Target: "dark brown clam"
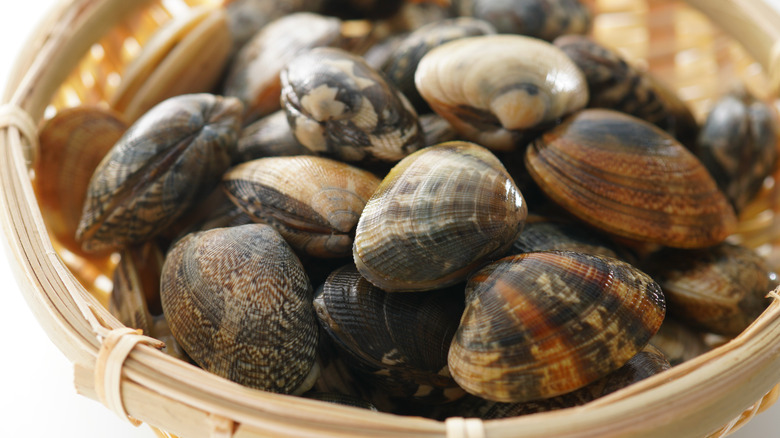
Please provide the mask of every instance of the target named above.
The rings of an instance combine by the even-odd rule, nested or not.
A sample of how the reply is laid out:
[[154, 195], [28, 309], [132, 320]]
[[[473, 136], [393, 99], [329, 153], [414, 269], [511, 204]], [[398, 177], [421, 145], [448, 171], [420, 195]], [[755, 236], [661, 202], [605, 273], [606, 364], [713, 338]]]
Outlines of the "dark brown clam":
[[703, 165], [687, 150], [665, 131], [645, 121], [612, 110], [588, 109], [576, 114], [538, 138], [526, 150], [526, 165], [530, 174], [545, 194], [568, 211], [590, 225], [614, 235], [633, 240], [687, 248], [703, 247], [720, 243], [737, 228], [735, 213]]
[[280, 100], [281, 84], [279, 78], [280, 71], [297, 55], [305, 52], [314, 47], [333, 45], [339, 44], [341, 37], [341, 23], [339, 19], [306, 12], [301, 12], [282, 17], [266, 25], [239, 51], [230, 67], [225, 84], [224, 95], [238, 97], [245, 105], [243, 119], [246, 124], [280, 109]]
[[234, 163], [245, 162], [264, 157], [304, 155], [314, 155], [314, 153], [295, 139], [290, 128], [285, 112], [279, 110], [254, 122], [243, 129], [236, 148], [236, 155], [233, 159]]
[[223, 186], [230, 199], [256, 221], [272, 225], [298, 252], [317, 257], [342, 257], [351, 255], [354, 231], [365, 204], [374, 192], [380, 181], [373, 174], [350, 165], [325, 158], [308, 156], [262, 158], [241, 164], [228, 171], [223, 177]]
[[550, 41], [561, 35], [568, 34], [584, 34], [589, 30], [591, 22], [591, 14], [587, 7], [578, 0], [453, 0], [453, 6], [459, 15], [475, 17], [490, 22], [501, 34], [518, 34], [530, 36]]
[[746, 94], [740, 95], [726, 95], [719, 100], [709, 114], [699, 134], [696, 153], [713, 176], [718, 185], [731, 202], [737, 212], [741, 211], [756, 195], [767, 177], [775, 167], [777, 159], [777, 115], [770, 106]]
[[687, 147], [693, 149], [698, 129], [697, 122], [689, 109], [676, 95], [665, 88], [665, 86], [644, 72], [627, 63], [617, 52], [604, 46], [585, 36], [579, 35], [565, 35], [555, 40], [554, 44], [566, 53], [584, 73], [588, 86], [590, 97], [588, 107], [611, 109], [626, 113], [645, 120], [658, 126], [671, 134]]
[[661, 286], [665, 292], [670, 313], [687, 324], [726, 336], [736, 336], [761, 314], [771, 301], [765, 295], [777, 286], [776, 274], [770, 271], [763, 259], [751, 249], [728, 243], [723, 243], [713, 247], [697, 250], [664, 249], [652, 255], [647, 262], [646, 270]]
[[416, 113], [405, 97], [359, 57], [338, 49], [328, 48], [317, 48], [297, 57], [282, 71], [281, 78], [283, 86], [282, 102], [295, 137], [300, 142], [315, 152], [336, 157], [345, 161], [379, 161], [395, 162], [425, 145]]
[[230, 163], [230, 156], [237, 140], [240, 124], [241, 104], [237, 99], [220, 97], [208, 94], [193, 94], [171, 98], [157, 105], [133, 124], [114, 146], [96, 170], [91, 180], [76, 238], [87, 251], [115, 248], [146, 241], [175, 221], [199, 197], [213, 188]]
[[34, 186], [43, 217], [50, 232], [66, 249], [77, 254], [84, 254], [80, 244], [75, 240], [76, 233], [83, 210], [90, 179], [100, 162], [127, 129], [127, 125], [121, 118], [118, 113], [98, 107], [76, 107], [61, 110], [41, 127], [39, 136], [40, 154], [34, 165], [36, 177]]
[[[320, 323], [341, 351], [347, 354], [354, 367], [364, 373], [369, 373], [382, 380], [377, 383], [383, 385], [397, 396], [407, 396], [430, 401], [451, 401], [465, 394], [451, 378], [447, 369], [447, 352], [463, 309], [462, 285], [443, 290], [413, 294], [398, 294], [385, 292], [365, 280], [352, 264], [332, 272], [315, 298], [314, 304]], [[374, 384], [378, 379], [371, 379]]]
[[531, 131], [543, 128], [563, 117], [584, 107], [588, 100], [587, 84], [581, 71], [562, 51], [550, 43], [534, 38], [516, 35], [485, 35], [458, 39], [441, 45], [431, 50], [420, 60], [415, 75], [416, 88], [432, 109], [446, 119], [463, 137], [493, 150], [509, 151], [526, 145]]
[[632, 266], [614, 259], [570, 252], [536, 252], [507, 257], [491, 264], [471, 276], [466, 288], [466, 308], [450, 349], [448, 364], [453, 378], [468, 392], [490, 400], [509, 402], [520, 402], [552, 397], [570, 392], [593, 382], [620, 367], [644, 347], [661, 324], [665, 313], [664, 297], [659, 286], [648, 276]]
[[390, 55], [382, 67], [382, 71], [398, 88], [409, 100], [418, 112], [430, 111], [427, 104], [418, 91], [414, 81], [415, 73], [420, 59], [430, 50], [449, 41], [472, 36], [495, 34], [496, 32], [492, 25], [484, 21], [466, 17], [440, 21], [426, 25], [414, 31], [407, 36]]
[[491, 258], [502, 255], [510, 246], [522, 229], [527, 213], [525, 201], [499, 160], [486, 149], [469, 142], [449, 142], [425, 148], [399, 162], [385, 178], [366, 205], [357, 226], [353, 254], [355, 262], [362, 275], [385, 291], [419, 291], [443, 287], [463, 281], [469, 273]]
[[161, 280], [162, 305], [172, 331], [184, 349], [197, 364], [210, 372], [247, 386], [275, 392], [300, 394], [308, 390], [316, 379], [315, 357], [318, 329], [312, 305], [312, 289], [298, 259], [278, 233], [269, 226], [260, 223], [217, 229], [191, 234], [181, 240], [169, 251], [164, 264]]
[[621, 251], [616, 245], [596, 231], [582, 224], [568, 222], [546, 221], [528, 221], [523, 230], [513, 244], [509, 254], [518, 254], [522, 253], [554, 250], [578, 252], [595, 255], [623, 259], [622, 254], [626, 251]]

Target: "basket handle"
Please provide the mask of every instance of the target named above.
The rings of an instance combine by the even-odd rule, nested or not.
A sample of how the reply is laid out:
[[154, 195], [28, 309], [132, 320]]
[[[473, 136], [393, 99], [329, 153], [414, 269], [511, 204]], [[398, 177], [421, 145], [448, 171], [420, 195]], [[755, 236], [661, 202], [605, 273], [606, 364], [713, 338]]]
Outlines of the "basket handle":
[[762, 65], [768, 77], [772, 95], [777, 96], [780, 89], [780, 11], [767, 3], [767, 0], [684, 0], [690, 5], [703, 13], [741, 44], [750, 54], [754, 59]]

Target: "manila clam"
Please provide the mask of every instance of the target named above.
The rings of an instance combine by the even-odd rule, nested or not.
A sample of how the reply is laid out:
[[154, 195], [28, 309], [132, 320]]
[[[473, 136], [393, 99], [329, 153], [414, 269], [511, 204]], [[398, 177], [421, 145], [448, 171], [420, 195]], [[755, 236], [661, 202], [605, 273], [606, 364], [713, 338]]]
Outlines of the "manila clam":
[[591, 22], [591, 14], [587, 7], [577, 0], [453, 0], [453, 8], [462, 16], [472, 16], [489, 22], [502, 34], [519, 34], [551, 41], [560, 35], [569, 34], [583, 34], [589, 30]]
[[527, 131], [545, 126], [568, 114], [584, 107], [588, 100], [587, 84], [581, 71], [561, 50], [549, 43], [534, 38], [516, 35], [490, 35], [464, 38], [448, 42], [429, 51], [420, 61], [415, 76], [417, 89], [433, 110], [449, 121], [459, 133], [468, 139], [494, 150], [509, 151], [525, 145]]
[[[333, 271], [315, 297], [314, 306], [320, 323], [341, 351], [345, 352], [354, 369], [380, 377], [379, 386], [386, 382], [392, 388], [410, 386], [404, 395], [424, 400], [451, 401], [465, 394], [451, 378], [447, 369], [447, 353], [463, 309], [463, 285], [436, 291], [411, 294], [388, 293], [371, 284], [360, 275], [354, 265], [348, 265]], [[378, 379], [371, 379], [375, 384]]]
[[287, 0], [283, 1], [273, 0], [224, 0], [223, 4], [227, 14], [230, 32], [233, 40], [233, 54], [239, 50], [258, 32], [269, 23], [286, 15], [298, 12], [317, 12], [322, 6], [323, 0]]
[[318, 329], [312, 303], [312, 288], [298, 259], [280, 235], [270, 226], [262, 224], [249, 224], [230, 228], [221, 228], [189, 234], [170, 249], [164, 264], [161, 279], [162, 306], [172, 331], [184, 349], [198, 365], [211, 372], [246, 386], [275, 392], [300, 394], [310, 389], [316, 379], [318, 369], [315, 365]]
[[336, 157], [345, 161], [379, 161], [395, 162], [424, 146], [424, 139], [416, 113], [406, 98], [379, 73], [366, 64], [361, 58], [339, 49], [329, 48], [317, 48], [297, 57], [280, 73], [283, 86], [282, 102], [295, 137], [311, 150]]
[[237, 99], [220, 97], [208, 94], [175, 96], [158, 104], [133, 124], [108, 153], [96, 170], [90, 182], [76, 238], [87, 251], [115, 248], [147, 240], [175, 221], [197, 198], [217, 185], [222, 174], [228, 168], [238, 135], [240, 123], [241, 104]]
[[314, 47], [338, 45], [341, 37], [341, 23], [339, 19], [306, 12], [301, 12], [282, 17], [266, 25], [238, 52], [228, 72], [224, 90], [224, 95], [238, 97], [244, 105], [243, 122], [247, 124], [280, 109], [280, 99], [281, 86], [279, 74], [286, 64], [299, 55]]
[[485, 267], [470, 277], [466, 290], [466, 308], [450, 349], [448, 362], [450, 371], [458, 384], [470, 393], [491, 400], [507, 402], [529, 401], [565, 394], [595, 381], [620, 367], [644, 347], [660, 326], [665, 314], [665, 301], [660, 288], [650, 277], [632, 266], [618, 260], [579, 253], [551, 251], [521, 254], [504, 258]]
[[275, 156], [312, 155], [314, 153], [298, 142], [293, 135], [284, 111], [279, 110], [254, 122], [243, 129], [237, 144], [234, 162], [245, 162], [259, 158]]
[[464, 280], [468, 274], [488, 259], [502, 255], [511, 245], [522, 229], [527, 213], [527, 207], [522, 195], [498, 159], [486, 149], [469, 142], [449, 142], [425, 148], [405, 158], [390, 171], [366, 205], [357, 226], [353, 251], [354, 260], [361, 274], [384, 291], [416, 291], [444, 287]]
[[774, 170], [777, 159], [777, 116], [770, 106], [745, 93], [741, 95], [735, 94], [723, 96], [716, 104], [709, 114], [699, 134], [697, 149], [697, 154], [714, 178], [737, 212], [741, 211], [757, 194], [767, 176]]
[[778, 285], [776, 274], [770, 271], [763, 259], [750, 248], [728, 243], [722, 243], [706, 249], [688, 250], [665, 248], [650, 256], [645, 269], [662, 287], [668, 300], [669, 311], [681, 321], [717, 334], [735, 336], [741, 332], [764, 311], [771, 301], [764, 296]]
[[666, 132], [647, 122], [616, 111], [601, 109], [586, 109], [572, 116], [534, 141], [526, 150], [526, 166], [533, 179], [549, 197], [568, 211], [590, 225], [622, 238], [683, 248], [705, 247], [719, 243], [736, 229], [735, 213], [702, 164], [686, 149]]
[[555, 250], [564, 251], [571, 251], [613, 258], [624, 259], [621, 255], [626, 253], [600, 233], [580, 223], [566, 222], [561, 222], [550, 220], [542, 220], [540, 221], [528, 221], [523, 230], [511, 247], [510, 254]]
[[351, 254], [355, 227], [366, 203], [381, 181], [373, 174], [350, 165], [322, 157], [304, 156], [263, 158], [243, 163], [229, 170], [223, 177], [223, 187], [231, 200], [255, 220], [273, 226], [294, 248], [302, 253], [318, 257], [343, 257]]
[[61, 110], [41, 127], [39, 136], [40, 154], [33, 166], [36, 174], [35, 187], [36, 195], [47, 226], [54, 237], [68, 250], [77, 254], [83, 254], [81, 246], [74, 238], [80, 221], [90, 179], [101, 161], [127, 129], [127, 125], [116, 112], [98, 107], [87, 107], [83, 106]]

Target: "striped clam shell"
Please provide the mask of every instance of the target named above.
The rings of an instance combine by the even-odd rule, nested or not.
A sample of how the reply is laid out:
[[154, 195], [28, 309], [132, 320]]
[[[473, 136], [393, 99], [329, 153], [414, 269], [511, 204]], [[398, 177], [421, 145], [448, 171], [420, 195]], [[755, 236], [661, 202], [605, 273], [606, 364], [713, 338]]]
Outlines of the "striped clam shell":
[[527, 207], [522, 195], [498, 159], [486, 149], [472, 143], [455, 141], [428, 147], [402, 160], [390, 171], [366, 205], [357, 226], [353, 254], [358, 269], [365, 278], [385, 291], [417, 291], [444, 287], [459, 282], [486, 260], [503, 254], [521, 232], [527, 213]]
[[116, 248], [145, 241], [157, 234], [172, 223], [202, 195], [214, 188], [229, 165], [240, 127], [241, 104], [237, 99], [220, 97], [209, 94], [194, 94], [173, 97], [158, 104], [133, 124], [118, 141], [99, 165], [90, 182], [76, 237], [86, 251]]
[[298, 252], [317, 257], [343, 257], [351, 255], [354, 231], [364, 207], [380, 182], [379, 178], [368, 172], [348, 164], [320, 157], [305, 156], [263, 158], [241, 164], [228, 171], [223, 177], [223, 187], [231, 200], [256, 221], [271, 224]]
[[647, 122], [619, 112], [605, 109], [586, 109], [572, 116], [534, 141], [526, 150], [526, 164], [529, 173], [546, 195], [581, 220], [612, 235], [633, 240], [685, 248], [705, 247], [719, 243], [736, 229], [735, 213], [703, 165], [687, 150], [666, 132]]
[[458, 39], [439, 46], [430, 51], [420, 60], [415, 76], [417, 89], [433, 110], [449, 121], [458, 132], [468, 139], [494, 150], [509, 151], [525, 145], [525, 135], [530, 130], [542, 127], [585, 106], [588, 100], [587, 84], [581, 71], [561, 50], [549, 43], [534, 38], [516, 35], [488, 35]]
[[507, 257], [491, 264], [474, 274], [467, 284], [466, 309], [452, 343], [448, 362], [452, 376], [468, 392], [490, 400], [509, 402], [529, 401], [565, 394], [595, 381], [620, 367], [643, 348], [660, 326], [665, 314], [665, 302], [660, 287], [648, 276], [634, 267], [618, 260], [579, 253], [551, 251], [530, 253]]
[[215, 229], [191, 234], [181, 240], [170, 250], [164, 264], [161, 280], [161, 296], [163, 309], [173, 333], [184, 349], [197, 364], [208, 371], [246, 386], [281, 393], [304, 393], [314, 382], [318, 368], [314, 367], [318, 334], [318, 328], [312, 304], [312, 288], [297, 257], [276, 231], [264, 224], [249, 224], [235, 227]]
[[386, 81], [383, 76], [369, 66], [359, 57], [343, 50], [331, 48], [316, 48], [293, 59], [281, 73], [282, 88], [282, 102], [294, 135], [298, 141], [313, 151], [347, 161], [378, 161], [395, 162], [424, 146], [424, 138], [416, 113], [406, 97]]

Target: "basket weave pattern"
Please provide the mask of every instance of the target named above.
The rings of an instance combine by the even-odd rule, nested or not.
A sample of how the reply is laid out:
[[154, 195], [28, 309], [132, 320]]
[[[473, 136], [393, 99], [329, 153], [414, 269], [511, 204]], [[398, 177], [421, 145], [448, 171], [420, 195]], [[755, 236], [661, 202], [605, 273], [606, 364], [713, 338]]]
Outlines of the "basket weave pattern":
[[[37, 153], [37, 128], [39, 122], [59, 109], [83, 103], [105, 103], [117, 88], [125, 68], [157, 28], [181, 12], [211, 0], [150, 1], [74, 0], [59, 3], [27, 45], [26, 55], [16, 62], [0, 108], [0, 177], [2, 181], [2, 220], [17, 274], [28, 302], [49, 336], [74, 364], [77, 390], [88, 397], [98, 399], [119, 415], [188, 437], [323, 436], [434, 437], [514, 437], [520, 429], [526, 437], [685, 436], [725, 436], [778, 399], [780, 372], [780, 295], [754, 324], [730, 343], [666, 372], [579, 408], [502, 420], [450, 419], [444, 422], [382, 414], [244, 388], [158, 352], [159, 343], [124, 327], [105, 309], [111, 260], [81, 260], [50, 239], [36, 202], [28, 166]], [[669, 0], [587, 0], [597, 14], [592, 35], [620, 51], [634, 64], [648, 69], [678, 92], [701, 120], [714, 100], [739, 79], [757, 96], [769, 100], [777, 97], [776, 35], [743, 35], [739, 44], [700, 13], [681, 2]], [[779, 235], [774, 217], [777, 194], [770, 188], [743, 219], [743, 241], [771, 252]], [[756, 29], [765, 30], [766, 5], [759, 4], [729, 18], [737, 26], [747, 20]], [[735, 1], [687, 1], [706, 10], [717, 20]]]

